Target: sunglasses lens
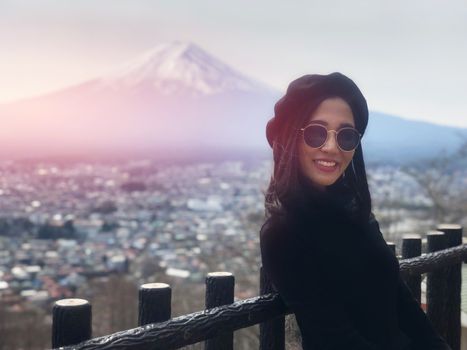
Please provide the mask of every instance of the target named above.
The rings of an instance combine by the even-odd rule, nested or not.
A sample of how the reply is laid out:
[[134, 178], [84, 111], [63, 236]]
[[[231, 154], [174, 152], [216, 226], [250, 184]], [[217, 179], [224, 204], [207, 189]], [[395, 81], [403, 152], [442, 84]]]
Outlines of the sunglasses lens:
[[360, 137], [357, 130], [350, 128], [344, 128], [339, 131], [337, 135], [337, 141], [339, 145], [340, 148], [345, 151], [351, 151], [355, 149], [358, 145]]
[[304, 130], [303, 134], [305, 143], [309, 146], [314, 148], [318, 148], [322, 146], [325, 142], [327, 138], [327, 130], [325, 127], [317, 125], [311, 125], [307, 127]]

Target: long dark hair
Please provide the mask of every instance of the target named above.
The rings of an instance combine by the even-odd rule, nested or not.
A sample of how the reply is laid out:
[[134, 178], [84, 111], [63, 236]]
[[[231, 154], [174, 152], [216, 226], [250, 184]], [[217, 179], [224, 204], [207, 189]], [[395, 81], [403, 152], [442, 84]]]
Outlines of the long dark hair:
[[[319, 202], [320, 198], [318, 192], [307, 186], [298, 161], [298, 147], [301, 135], [298, 130], [306, 125], [310, 117], [318, 107], [321, 102], [328, 98], [337, 97], [345, 98], [345, 96], [324, 96], [319, 99], [310, 99], [301, 105], [294, 116], [287, 117], [287, 121], [283, 123], [272, 144], [273, 160], [274, 166], [269, 185], [265, 197], [265, 213], [267, 217], [284, 214], [289, 211], [297, 210], [314, 200]], [[351, 163], [345, 170], [343, 175], [333, 184], [327, 187], [326, 195], [337, 198], [345, 196], [353, 203], [354, 216], [358, 221], [368, 222], [371, 211], [371, 202], [361, 144], [356, 149]]]

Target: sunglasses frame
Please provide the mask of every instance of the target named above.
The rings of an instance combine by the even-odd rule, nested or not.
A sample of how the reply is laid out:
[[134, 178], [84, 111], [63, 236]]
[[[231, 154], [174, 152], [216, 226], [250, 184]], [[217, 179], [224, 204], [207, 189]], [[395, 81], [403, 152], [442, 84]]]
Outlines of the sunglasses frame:
[[[358, 132], [358, 130], [352, 127], [343, 127], [336, 131], [337, 130], [329, 130], [323, 125], [316, 123], [311, 123], [300, 129], [298, 130], [302, 132], [302, 136], [306, 145], [311, 148], [315, 149], [319, 149], [323, 147], [329, 139], [329, 135], [330, 131], [335, 133], [335, 138], [337, 146], [342, 152], [352, 152], [357, 148], [360, 143], [362, 135], [362, 134]], [[324, 140], [323, 144], [318, 147], [313, 147], [311, 146], [305, 141], [304, 136], [304, 130], [311, 126], [317, 126], [321, 127], [327, 131], [326, 139]], [[344, 130], [346, 129], [350, 129], [355, 130], [359, 137], [357, 144], [352, 150], [343, 150], [339, 144], [337, 137], [340, 131]]]

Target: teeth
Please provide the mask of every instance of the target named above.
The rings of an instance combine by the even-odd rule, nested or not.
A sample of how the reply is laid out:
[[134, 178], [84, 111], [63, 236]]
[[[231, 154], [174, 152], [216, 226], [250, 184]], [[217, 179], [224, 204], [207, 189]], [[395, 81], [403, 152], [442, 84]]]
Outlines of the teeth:
[[315, 161], [321, 165], [329, 167], [332, 167], [336, 165], [336, 162], [330, 162], [319, 160]]

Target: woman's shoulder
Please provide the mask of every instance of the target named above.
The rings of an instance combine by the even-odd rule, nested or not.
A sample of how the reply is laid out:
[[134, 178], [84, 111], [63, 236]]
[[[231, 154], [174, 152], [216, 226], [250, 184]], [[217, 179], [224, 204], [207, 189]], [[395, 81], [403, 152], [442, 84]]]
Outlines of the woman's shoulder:
[[273, 215], [269, 216], [265, 221], [262, 226], [260, 232], [260, 241], [267, 241], [272, 240], [276, 241], [280, 239], [284, 239], [290, 236], [290, 232], [292, 229], [292, 221], [289, 214], [283, 213], [284, 214]]
[[274, 215], [267, 218], [263, 224], [260, 231], [260, 246], [262, 251], [266, 249], [271, 250], [282, 249], [286, 247], [287, 241], [291, 241], [290, 240], [292, 233], [290, 218], [286, 214]]
[[336, 213], [330, 213], [325, 215], [323, 210], [313, 210], [309, 208], [305, 210], [284, 211], [279, 214], [272, 215], [266, 219], [261, 228], [260, 233], [260, 240], [261, 244], [290, 245], [296, 246], [306, 242], [307, 244], [318, 243], [323, 236], [329, 236], [329, 232], [334, 231], [336, 224], [341, 221], [338, 216], [332, 214]]
[[293, 215], [285, 213], [281, 215], [274, 215], [266, 219], [260, 230], [260, 247], [263, 258], [266, 257], [282, 260], [282, 259], [291, 260], [295, 260], [302, 257], [304, 253], [305, 245], [309, 245], [304, 241], [302, 232], [303, 228]]
[[281, 233], [286, 226], [283, 218], [279, 218], [275, 216], [269, 216], [264, 222], [260, 230], [260, 240], [261, 248], [267, 244], [269, 244], [282, 236]]

